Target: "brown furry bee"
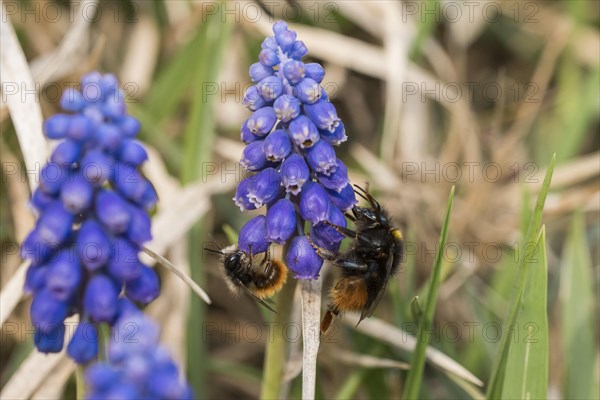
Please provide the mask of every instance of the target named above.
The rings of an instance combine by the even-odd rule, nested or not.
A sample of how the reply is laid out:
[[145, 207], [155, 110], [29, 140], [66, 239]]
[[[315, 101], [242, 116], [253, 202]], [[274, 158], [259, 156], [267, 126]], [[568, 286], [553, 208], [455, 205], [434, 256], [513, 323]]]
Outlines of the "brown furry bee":
[[276, 311], [264, 300], [271, 297], [281, 290], [287, 279], [287, 268], [282, 261], [271, 258], [269, 247], [265, 254], [261, 256], [246, 253], [239, 249], [237, 245], [230, 245], [232, 246], [217, 250], [206, 248], [207, 250], [221, 255], [221, 265], [227, 285], [234, 295], [238, 295], [243, 292], [252, 297], [261, 304], [273, 312]]
[[383, 296], [388, 281], [397, 271], [403, 255], [403, 238], [401, 232], [392, 225], [389, 215], [371, 195], [367, 190], [356, 185], [355, 193], [370, 203], [370, 207], [366, 208], [354, 206], [351, 214], [345, 215], [354, 222], [356, 227], [355, 231], [329, 223], [341, 234], [354, 240], [352, 247], [346, 254], [336, 254], [318, 246], [308, 239], [320, 257], [341, 268], [341, 276], [330, 290], [328, 307], [321, 324], [321, 330], [324, 334], [328, 329], [334, 317], [345, 311], [361, 311], [359, 323], [364, 319], [371, 316]]

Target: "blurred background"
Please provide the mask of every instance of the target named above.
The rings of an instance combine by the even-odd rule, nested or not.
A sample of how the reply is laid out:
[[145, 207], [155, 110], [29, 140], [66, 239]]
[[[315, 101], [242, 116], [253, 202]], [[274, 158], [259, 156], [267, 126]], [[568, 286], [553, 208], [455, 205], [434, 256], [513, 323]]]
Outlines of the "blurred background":
[[[549, 396], [553, 398], [598, 398], [600, 179], [599, 91], [600, 83], [600, 3], [593, 0], [555, 1], [318, 1], [210, 2], [177, 0], [169, 1], [3, 1], [2, 26], [11, 22], [28, 63], [44, 119], [58, 111], [59, 94], [91, 70], [116, 73], [128, 96], [128, 110], [143, 123], [141, 137], [152, 155], [143, 172], [154, 182], [161, 199], [154, 220], [153, 248], [187, 271], [208, 293], [214, 304], [207, 306], [174, 276], [161, 270], [163, 293], [148, 309], [162, 324], [164, 341], [183, 364], [199, 398], [257, 398], [260, 394], [265, 347], [270, 339], [272, 317], [248, 298], [232, 298], [223, 281], [216, 260], [203, 252], [204, 245], [229, 244], [252, 213], [241, 213], [230, 199], [241, 177], [239, 127], [249, 113], [241, 104], [242, 91], [249, 86], [248, 67], [257, 60], [261, 42], [275, 20], [284, 18], [310, 50], [308, 58], [322, 64], [327, 72], [323, 84], [347, 129], [348, 141], [339, 147], [338, 156], [349, 166], [351, 182], [366, 183], [402, 229], [407, 242], [406, 259], [375, 313], [376, 319], [414, 334], [410, 304], [414, 296], [422, 294], [430, 273], [450, 187], [457, 185], [431, 346], [446, 354], [484, 383], [488, 381], [514, 276], [519, 241], [552, 154], [556, 152], [557, 164], [543, 217], [547, 234], [549, 346]], [[48, 357], [35, 354], [28, 326], [29, 298], [20, 299], [19, 275], [24, 270], [16, 248], [35, 220], [28, 206], [27, 172], [11, 168], [22, 164], [23, 156], [4, 97], [0, 108], [2, 180], [0, 219], [2, 306], [12, 305], [3, 317], [0, 369], [4, 395], [17, 393], [19, 398], [74, 397], [73, 363], [62, 356]], [[359, 331], [340, 320], [322, 343], [318, 363], [317, 396], [325, 398], [399, 398], [410, 357], [404, 335], [385, 340], [368, 323]], [[283, 397], [300, 398], [301, 351], [299, 301], [296, 296], [289, 313], [286, 334]], [[485, 390], [427, 364], [423, 398], [478, 398]], [[330, 267], [323, 268], [324, 288], [332, 282]]]

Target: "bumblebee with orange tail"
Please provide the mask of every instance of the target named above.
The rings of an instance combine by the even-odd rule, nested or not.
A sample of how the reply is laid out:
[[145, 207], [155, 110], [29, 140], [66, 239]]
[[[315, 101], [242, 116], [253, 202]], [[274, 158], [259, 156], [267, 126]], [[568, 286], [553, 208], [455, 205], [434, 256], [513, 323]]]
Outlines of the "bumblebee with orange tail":
[[310, 243], [315, 249], [320, 257], [341, 268], [341, 276], [332, 287], [329, 293], [328, 307], [321, 324], [321, 330], [324, 334], [328, 329], [334, 317], [345, 311], [361, 311], [359, 323], [364, 319], [371, 316], [381, 299], [389, 280], [398, 269], [403, 255], [403, 238], [401, 232], [392, 225], [389, 215], [371, 195], [367, 190], [355, 185], [355, 193], [370, 203], [368, 208], [354, 206], [351, 214], [345, 215], [355, 223], [355, 231], [330, 223], [339, 233], [354, 240], [352, 247], [346, 254], [336, 254], [315, 244], [309, 239]]
[[273, 312], [276, 312], [265, 300], [273, 296], [280, 291], [287, 279], [287, 268], [283, 262], [279, 260], [271, 258], [269, 247], [264, 255], [247, 254], [243, 251], [239, 249], [237, 245], [230, 245], [232, 246], [217, 250], [206, 248], [204, 249], [221, 255], [221, 265], [227, 285], [234, 295], [239, 295], [242, 291]]

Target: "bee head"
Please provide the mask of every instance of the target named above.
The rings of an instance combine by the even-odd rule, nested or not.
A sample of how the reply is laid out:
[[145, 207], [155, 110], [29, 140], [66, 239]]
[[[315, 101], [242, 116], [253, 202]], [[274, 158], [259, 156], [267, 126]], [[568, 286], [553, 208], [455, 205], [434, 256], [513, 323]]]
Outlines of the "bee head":
[[355, 206], [353, 211], [357, 219], [380, 225], [387, 226], [389, 222], [388, 218], [379, 210], [375, 210], [368, 208], [364, 208]]
[[240, 266], [242, 259], [244, 255], [242, 251], [236, 251], [226, 256], [223, 263], [225, 268], [226, 269], [230, 271], [234, 271], [238, 269]]

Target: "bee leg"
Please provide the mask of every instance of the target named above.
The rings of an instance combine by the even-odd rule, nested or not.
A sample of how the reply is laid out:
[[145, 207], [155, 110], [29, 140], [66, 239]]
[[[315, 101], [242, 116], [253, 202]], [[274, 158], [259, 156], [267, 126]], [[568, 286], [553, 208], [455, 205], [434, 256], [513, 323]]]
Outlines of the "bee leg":
[[328, 221], [324, 221], [326, 224], [334, 228], [338, 232], [343, 235], [354, 239], [366, 245], [373, 245], [373, 243], [368, 239], [364, 236], [359, 235], [358, 233], [349, 229], [333, 224], [332, 223]]
[[321, 322], [320, 328], [321, 334], [326, 334], [330, 327], [334, 317], [331, 311], [327, 310], [325, 313]]
[[322, 258], [339, 267], [346, 268], [354, 270], [364, 271], [368, 269], [368, 266], [364, 264], [360, 264], [352, 260], [345, 259], [341, 256], [334, 253], [326, 249], [319, 246], [313, 242], [309, 234], [306, 234], [307, 238], [312, 247], [316, 250], [317, 254]]
[[324, 223], [330, 226], [336, 230], [336, 231], [345, 236], [351, 238], [358, 239], [358, 234], [354, 231], [351, 230], [332, 223], [326, 220]]
[[265, 259], [266, 265], [264, 273], [265, 278], [266, 277], [270, 276], [270, 275], [272, 271], [271, 254], [270, 253], [270, 245], [269, 245], [266, 252], [266, 256]]

